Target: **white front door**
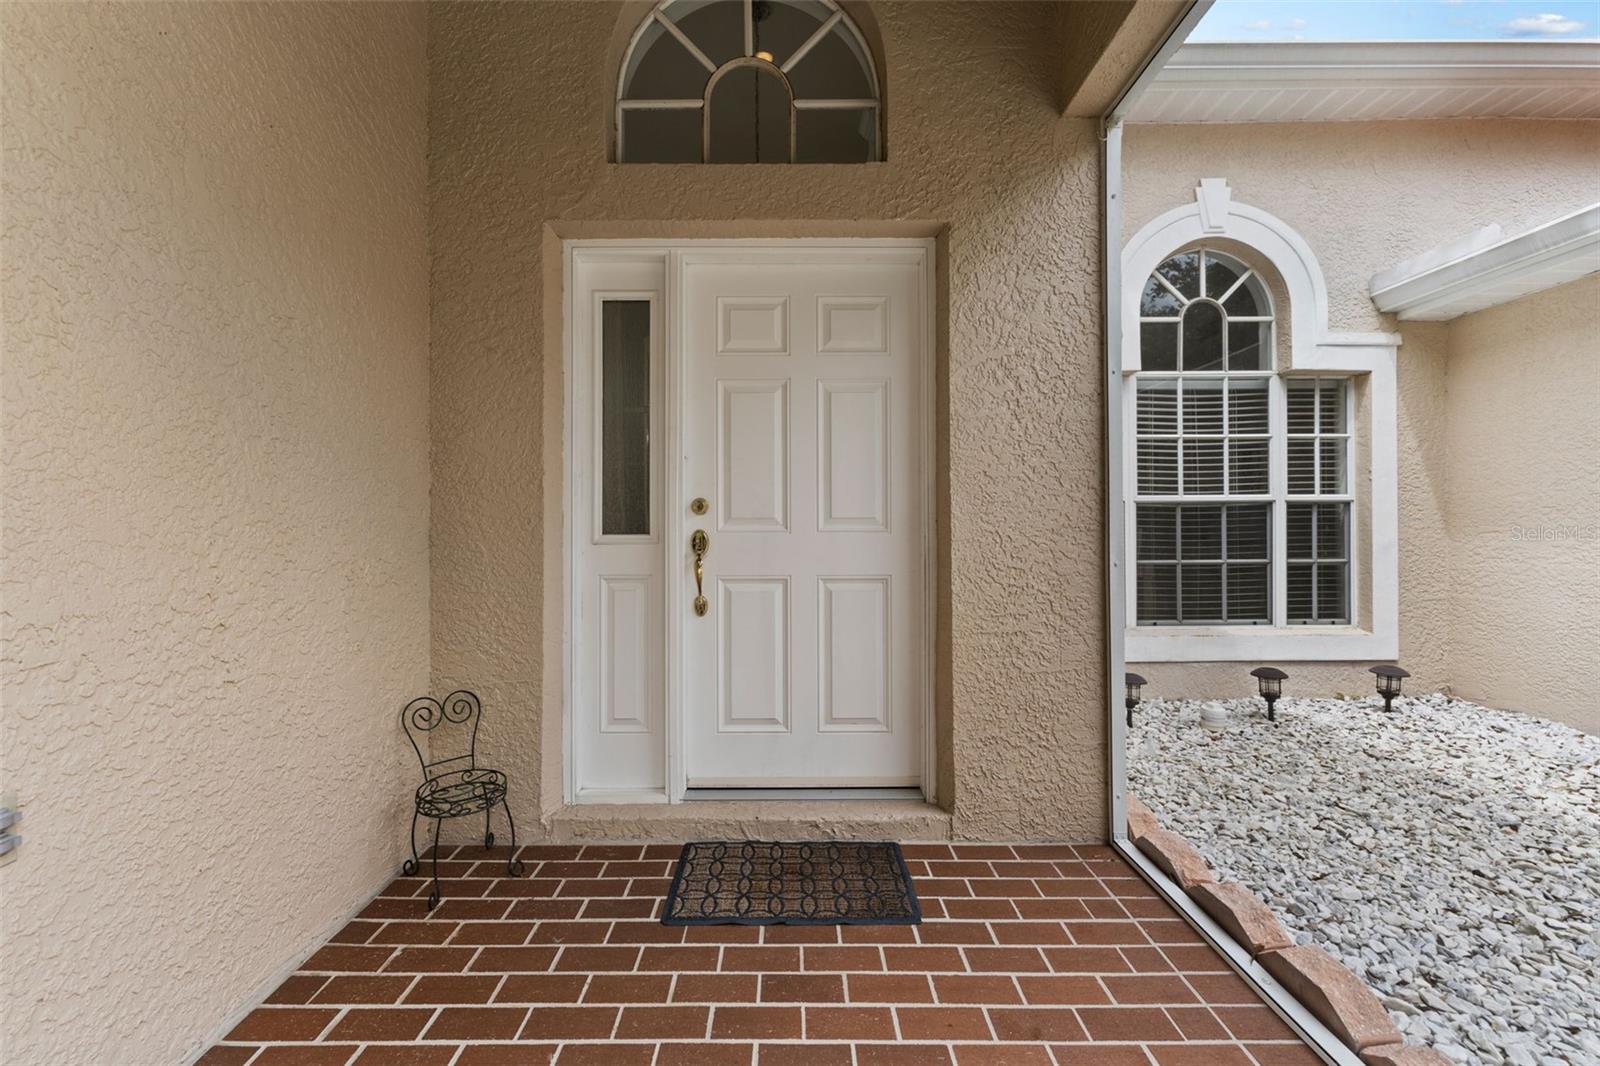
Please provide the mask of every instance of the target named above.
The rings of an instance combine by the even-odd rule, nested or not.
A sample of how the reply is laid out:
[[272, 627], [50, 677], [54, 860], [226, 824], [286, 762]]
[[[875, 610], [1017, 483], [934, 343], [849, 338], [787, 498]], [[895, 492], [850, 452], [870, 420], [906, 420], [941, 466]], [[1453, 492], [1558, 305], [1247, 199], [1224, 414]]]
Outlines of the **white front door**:
[[[688, 787], [898, 786], [919, 784], [924, 706], [924, 559], [922, 375], [927, 372], [920, 269], [864, 255], [809, 262], [767, 257], [690, 257], [682, 268], [683, 448], [684, 542], [677, 557], [693, 569], [692, 531], [704, 532], [703, 615], [693, 606], [694, 582], [671, 623], [682, 628], [684, 760]], [[694, 514], [696, 497], [707, 501], [704, 515]]]
[[[915, 786], [924, 783], [926, 725], [931, 699], [930, 514], [931, 247], [922, 241], [766, 242], [582, 243], [570, 253], [569, 335], [570, 741], [569, 796], [582, 803], [681, 799], [686, 788]], [[697, 614], [692, 540], [704, 534], [701, 580], [705, 612]]]

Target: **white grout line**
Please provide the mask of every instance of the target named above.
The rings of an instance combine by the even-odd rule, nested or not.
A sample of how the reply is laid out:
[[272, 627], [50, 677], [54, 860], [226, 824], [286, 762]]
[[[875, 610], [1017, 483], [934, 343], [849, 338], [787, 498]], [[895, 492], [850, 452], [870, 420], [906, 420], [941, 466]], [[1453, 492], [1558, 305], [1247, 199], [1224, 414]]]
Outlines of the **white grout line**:
[[327, 1037], [332, 1028], [336, 1027], [339, 1022], [342, 1018], [351, 1008], [350, 1006], [343, 1006], [334, 1008], [336, 1012], [319, 1032], [315, 1040], [322, 1040]]
[[[1038, 886], [1033, 887], [1042, 894], [1037, 897], [1017, 897], [1009, 898], [1015, 918], [976, 918], [966, 919], [950, 918], [946, 909], [947, 901], [955, 899], [970, 900], [996, 900], [1006, 898], [974, 895], [963, 897], [929, 897], [941, 900], [940, 907], [946, 917], [931, 919], [934, 924], [943, 921], [982, 921], [990, 931], [990, 942], [986, 944], [922, 945], [920, 929], [917, 933], [918, 943], [923, 946], [954, 947], [962, 965], [969, 968], [963, 971], [940, 971], [956, 975], [1008, 977], [1021, 1002], [1015, 1006], [1021, 1008], [1054, 1008], [1072, 1011], [1076, 1017], [1083, 1005], [1031, 1004], [1020, 983], [1021, 976], [1058, 975], [1053, 967], [1040, 971], [991, 971], [971, 969], [972, 960], [970, 952], [976, 948], [1030, 950], [1047, 963], [1049, 958], [1043, 954], [1047, 947], [1058, 947], [1062, 945], [1015, 944], [1000, 942], [993, 934], [994, 927], [1025, 922], [1047, 926], [1053, 925], [1067, 934], [1071, 946], [1115, 950], [1132, 971], [1131, 975], [1147, 977], [1178, 976], [1187, 990], [1195, 996], [1196, 1002], [1176, 1004], [1139, 1004], [1119, 1003], [1111, 992], [1106, 977], [1123, 975], [1079, 974], [1092, 978], [1106, 995], [1112, 1007], [1150, 1007], [1161, 1009], [1168, 1021], [1176, 1027], [1170, 1011], [1176, 1008], [1192, 1009], [1197, 1006], [1207, 1011], [1217, 1023], [1221, 1022], [1214, 1009], [1216, 1005], [1209, 1003], [1190, 979], [1192, 975], [1186, 973], [1167, 958], [1167, 951], [1172, 948], [1192, 946], [1188, 941], [1164, 943], [1145, 931], [1145, 925], [1153, 922], [1172, 921], [1157, 916], [1139, 917], [1129, 912], [1120, 917], [1112, 916], [1102, 917], [1082, 907], [1090, 916], [1086, 918], [1023, 919], [1016, 902], [1022, 898], [1053, 900], [1107, 898], [1117, 903], [1119, 908], [1126, 912], [1127, 908], [1121, 905], [1129, 899], [1160, 899], [1159, 893], [1141, 893], [1136, 896], [1125, 896], [1119, 889], [1123, 887], [1143, 886], [1144, 882], [1136, 876], [1118, 877], [1110, 874], [1125, 872], [1133, 875], [1132, 869], [1125, 871], [1105, 862], [1079, 859], [1078, 864], [1082, 865], [1089, 876], [1077, 880], [1093, 880], [1106, 894], [1102, 897], [1056, 897], [1044, 896]], [[396, 958], [400, 952], [408, 948], [445, 946], [450, 947], [470, 947], [474, 949], [469, 957], [466, 969], [449, 973], [413, 973], [397, 1003], [402, 1003], [420, 984], [427, 976], [476, 976], [470, 967], [491, 947], [515, 947], [544, 946], [530, 944], [542, 924], [563, 919], [538, 919], [531, 924], [529, 934], [521, 945], [461, 945], [453, 942], [463, 925], [488, 921], [512, 921], [509, 915], [516, 905], [516, 898], [511, 898], [499, 919], [468, 919], [454, 920], [458, 928], [451, 935], [451, 943], [444, 945], [384, 945], [368, 943], [361, 945], [333, 945], [347, 947], [389, 948], [381, 965], [385, 966]], [[852, 1006], [865, 1006], [850, 998], [848, 991], [851, 977], [869, 973], [910, 975], [914, 973], [925, 981], [935, 1004], [947, 1006], [939, 995], [935, 975], [927, 971], [898, 971], [889, 969], [887, 951], [892, 947], [904, 947], [909, 945], [882, 941], [882, 943], [854, 944], [848, 946], [863, 946], [871, 948], [876, 953], [879, 969], [875, 971], [840, 970], [836, 971], [814, 971], [803, 969], [796, 973], [811, 974], [837, 974], [848, 994], [842, 1003]], [[1140, 944], [1083, 944], [1072, 934], [1068, 922], [1099, 923], [1133, 923], [1145, 938]], [[673, 946], [645, 944], [609, 944], [610, 938], [621, 926], [646, 924], [650, 919], [604, 918], [579, 918], [575, 921], [605, 925], [607, 947], [632, 947], [634, 951], [632, 973], [646, 973], [638, 969], [648, 948], [652, 946]], [[1172, 971], [1160, 971], [1140, 970], [1129, 957], [1128, 952], [1135, 947], [1155, 952], [1159, 958], [1173, 966]], [[997, 1004], [981, 1007], [990, 1036], [989, 1042], [1001, 1044], [1045, 1044], [1048, 1048], [1051, 1041], [1004, 1041], [998, 1039], [992, 1015], [993, 1010], [1011, 1009], [1013, 1005]], [[738, 1043], [755, 1042], [753, 1038], [743, 1037], [714, 1040], [711, 1036], [717, 1011], [730, 1005], [724, 1004], [708, 1004], [707, 1009], [707, 1024], [704, 1040], [711, 1043]], [[332, 976], [402, 976], [380, 968], [378, 971], [349, 972], [343, 971], [305, 971], [311, 976], [322, 974], [324, 979], [317, 992], [331, 983]], [[817, 947], [840, 945], [843, 941], [842, 929], [832, 929], [835, 939], [825, 944], [800, 943], [796, 944], [773, 944], [770, 946], [795, 947], [804, 963], [812, 953]], [[617, 897], [561, 897], [558, 892], [573, 878], [556, 879], [558, 896], [536, 898], [543, 899], [577, 902], [580, 916], [594, 899], [635, 898], [631, 896]], [[336, 1012], [320, 1035], [325, 1037], [347, 1017], [350, 1012], [365, 1005], [349, 1005], [337, 1006], [328, 1003]], [[561, 973], [558, 967], [570, 947], [574, 948], [595, 946], [586, 942], [582, 944], [554, 944], [555, 952], [545, 973]], [[897, 1041], [905, 1039], [900, 1025], [899, 1010], [922, 1006], [921, 1004], [885, 1003], [881, 1009], [890, 1009]], [[617, 1037], [623, 1012], [628, 1006], [660, 1006], [653, 1000], [649, 1003], [615, 1005], [617, 1012], [613, 1023], [611, 1040], [630, 1044], [646, 1042], [642, 1040], [619, 1041]], [[727, 952], [730, 946], [747, 947], [743, 944], [717, 944], [716, 970], [707, 973], [743, 973], [747, 971], [729, 971], [723, 969], [727, 961]], [[683, 971], [670, 971], [667, 1002], [675, 1005], [679, 979]], [[500, 1004], [496, 998], [504, 988], [511, 974], [507, 972], [499, 975], [490, 999], [490, 1004], [509, 1006], [511, 1004]], [[596, 973], [587, 973], [575, 1005], [584, 1005]], [[809, 1012], [831, 1004], [802, 1004], [802, 1032], [808, 1031], [810, 1023]], [[447, 1005], [433, 1005], [433, 1009], [422, 1031], [426, 1032], [442, 1014]], [[758, 1004], [764, 1003], [759, 994], [767, 978], [774, 975], [761, 971], [754, 971], [757, 977]], [[518, 1032], [533, 1014], [536, 1005], [523, 1007], [522, 1022]], [[952, 878], [948, 880], [962, 882], [970, 894], [974, 878]], [[372, 919], [378, 925], [377, 936], [387, 923], [406, 919]], [[1238, 1046], [1242, 1041], [1231, 1036], [1217, 1046]], [[767, 927], [760, 927], [762, 931], [758, 944], [769, 944]], [[625, 892], [631, 892], [638, 879], [625, 879]], [[412, 1043], [431, 1045], [440, 1042], [432, 1040], [417, 1040]], [[992, 873], [996, 873], [992, 860], [983, 863]], [[956, 1041], [935, 1042], [942, 1046], [953, 1047]], [[1049, 879], [1036, 877], [1026, 877], [1021, 880], [1036, 881]], [[1202, 1047], [1210, 1041], [1189, 1041]], [[1068, 860], [1027, 860], [1036, 861], [1066, 862]], [[854, 1062], [856, 1052], [852, 1041], [852, 1058]], [[289, 1045], [302, 1045], [307, 1042], [295, 1041]], [[1103, 867], [1107, 868], [1104, 874], [1095, 872]], [[560, 1046], [565, 1047], [570, 1041], [561, 1041]], [[1059, 975], [1074, 976], [1063, 970]], [[252, 1052], [252, 1061], [260, 1052]], [[773, 1041], [777, 1043], [792, 1043], [792, 1041]], [[883, 1042], [879, 1041], [865, 1041], [869, 1044]], [[659, 1045], [660, 1039], [650, 1038]], [[1049, 1051], [1050, 1056], [1054, 1059], [1054, 1051]], [[953, 860], [977, 862], [981, 860]], [[485, 896], [472, 898], [496, 898]], [[1217, 972], [1225, 973], [1226, 969]]]

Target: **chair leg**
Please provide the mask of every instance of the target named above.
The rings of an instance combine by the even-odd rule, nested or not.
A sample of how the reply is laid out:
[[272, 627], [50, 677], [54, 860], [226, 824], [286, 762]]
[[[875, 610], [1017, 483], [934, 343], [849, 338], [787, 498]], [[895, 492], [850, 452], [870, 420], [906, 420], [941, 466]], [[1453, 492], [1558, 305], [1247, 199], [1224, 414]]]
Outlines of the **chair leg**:
[[419, 859], [415, 846], [415, 831], [419, 813], [415, 808], [414, 810], [409, 839], [411, 854], [411, 858], [405, 861], [402, 866], [402, 874], [407, 877], [415, 875], [419, 868]]
[[491, 822], [492, 806], [485, 809], [485, 819], [484, 842], [485, 849], [492, 848], [494, 844], [495, 838], [491, 828]]
[[430, 911], [439, 903], [441, 894], [438, 872], [439, 835], [442, 819], [436, 818], [433, 839], [432, 864], [433, 885], [432, 890], [427, 902], [427, 910]]
[[519, 877], [523, 874], [525, 867], [524, 863], [516, 857], [517, 852], [515, 828], [510, 809], [508, 799], [502, 798], [502, 805], [506, 812], [511, 839], [511, 848], [507, 866], [507, 871], [510, 876]]

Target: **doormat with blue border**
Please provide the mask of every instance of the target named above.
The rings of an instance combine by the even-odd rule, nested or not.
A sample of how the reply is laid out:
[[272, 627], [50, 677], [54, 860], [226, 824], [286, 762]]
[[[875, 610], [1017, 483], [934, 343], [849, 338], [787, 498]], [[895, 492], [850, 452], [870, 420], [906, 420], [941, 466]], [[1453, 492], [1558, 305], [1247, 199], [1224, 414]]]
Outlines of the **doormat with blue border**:
[[921, 920], [920, 905], [899, 844], [892, 842], [806, 841], [800, 842], [715, 841], [686, 843], [678, 861], [661, 920], [663, 925], [829, 925], [918, 924]]

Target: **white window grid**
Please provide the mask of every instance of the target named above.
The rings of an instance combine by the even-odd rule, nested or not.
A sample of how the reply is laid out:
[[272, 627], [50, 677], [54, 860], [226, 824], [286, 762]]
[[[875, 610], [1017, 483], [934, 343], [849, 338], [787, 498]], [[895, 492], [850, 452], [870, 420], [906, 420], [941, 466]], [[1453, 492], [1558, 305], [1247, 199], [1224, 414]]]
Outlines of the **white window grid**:
[[[1320, 524], [1314, 517], [1311, 526], [1311, 554], [1310, 558], [1288, 556], [1287, 529], [1284, 544], [1284, 567], [1294, 564], [1312, 564], [1312, 618], [1287, 621], [1292, 625], [1348, 624], [1351, 620], [1354, 569], [1352, 555], [1355, 527], [1354, 519], [1355, 497], [1351, 489], [1354, 464], [1353, 397], [1349, 378], [1324, 376], [1306, 377], [1297, 376], [1285, 381], [1285, 406], [1289, 387], [1304, 387], [1312, 394], [1311, 432], [1293, 432], [1285, 421], [1285, 455], [1292, 441], [1309, 441], [1312, 460], [1311, 485], [1315, 491], [1308, 493], [1288, 492], [1286, 483], [1285, 518], [1289, 504], [1338, 505], [1342, 510], [1342, 552], [1335, 556], [1321, 554]], [[1342, 565], [1345, 571], [1342, 602], [1337, 612], [1323, 611], [1319, 602], [1317, 575], [1322, 566]], [[1338, 430], [1324, 429], [1324, 385], [1336, 386], [1340, 406]], [[1331, 453], [1338, 456], [1338, 491], [1323, 491], [1325, 458]], [[1333, 445], [1332, 450], [1323, 448], [1325, 442]]]
[[[1224, 501], [1187, 497], [1178, 502], [1174, 517], [1174, 547], [1173, 558], [1137, 558], [1135, 570], [1143, 566], [1171, 566], [1174, 578], [1174, 598], [1180, 612], [1184, 601], [1184, 567], [1216, 567], [1219, 575], [1218, 602], [1225, 616], [1142, 623], [1151, 626], [1189, 625], [1229, 625], [1234, 624], [1261, 625], [1266, 623], [1256, 620], [1243, 621], [1226, 617], [1230, 603], [1230, 582], [1234, 568], [1267, 566], [1268, 572], [1269, 604], [1273, 578], [1270, 557], [1233, 554], [1230, 521], [1233, 516], [1232, 507], [1259, 507], [1270, 502], [1231, 497]], [[1206, 557], [1186, 555], [1182, 547], [1183, 514], [1187, 510], [1221, 505], [1219, 519], [1218, 555]], [[1268, 536], [1272, 536], [1271, 517], [1269, 513]]]
[[[1136, 441], [1172, 442], [1176, 493], [1137, 492], [1136, 504], [1176, 505], [1180, 544], [1184, 509], [1221, 505], [1221, 555], [1214, 560], [1188, 556], [1175, 545], [1175, 560], [1136, 558], [1136, 564], [1174, 563], [1175, 596], [1182, 612], [1184, 565], [1216, 565], [1220, 574], [1219, 601], [1226, 613], [1230, 602], [1230, 578], [1234, 565], [1270, 563], [1271, 559], [1235, 557], [1230, 554], [1229, 526], [1230, 506], [1271, 503], [1271, 374], [1255, 371], [1210, 371], [1202, 372], [1154, 372], [1139, 377], [1145, 381], [1170, 381], [1174, 383], [1171, 432], [1152, 431], [1136, 420]], [[1198, 382], [1208, 383], [1207, 392], [1219, 385], [1220, 433], [1190, 432], [1185, 428], [1187, 385]], [[1268, 460], [1268, 491], [1244, 491], [1235, 483], [1234, 442], [1265, 442]], [[1268, 403], [1268, 425], [1263, 432], [1239, 432], [1234, 425], [1233, 391], [1236, 383], [1263, 386]], [[1220, 457], [1221, 492], [1191, 491], [1190, 446], [1210, 445]], [[1154, 625], [1233, 624], [1236, 620], [1222, 617], [1146, 623]], [[1269, 514], [1269, 536], [1279, 518]], [[1275, 581], [1269, 568], [1269, 596]], [[1249, 620], [1242, 624], [1264, 624], [1264, 620]], [[1138, 465], [1136, 460], [1135, 478], [1138, 485]]]
[[[1169, 380], [1174, 382], [1174, 423], [1172, 432], [1151, 431], [1136, 422], [1136, 441], [1174, 442], [1176, 493], [1139, 492], [1138, 502], [1170, 502], [1177, 503], [1269, 501], [1272, 497], [1269, 467], [1269, 489], [1258, 492], [1241, 491], [1235, 488], [1231, 446], [1235, 442], [1267, 442], [1269, 446], [1273, 438], [1271, 417], [1272, 374], [1264, 372], [1152, 372], [1135, 375], [1138, 382]], [[1214, 381], [1221, 385], [1221, 432], [1191, 432], [1184, 429], [1186, 386], [1199, 381]], [[1238, 431], [1234, 428], [1233, 391], [1235, 382], [1265, 382], [1269, 417], [1267, 430], [1258, 432]], [[1190, 479], [1187, 444], [1219, 445], [1221, 449], [1221, 491], [1212, 493], [1188, 491]], [[1137, 448], [1135, 474], [1137, 478]]]
[[[1295, 435], [1343, 441], [1343, 484], [1341, 493], [1289, 493], [1287, 465], [1287, 380], [1273, 369], [1183, 371], [1181, 313], [1177, 316], [1139, 316], [1139, 323], [1179, 323], [1178, 371], [1139, 371], [1129, 376], [1124, 423], [1134, 461], [1126, 466], [1126, 498], [1130, 500], [1127, 539], [1129, 560], [1128, 595], [1131, 625], [1152, 629], [1235, 624], [1227, 622], [1138, 623], [1137, 606], [1137, 505], [1142, 503], [1229, 504], [1258, 502], [1271, 504], [1270, 627], [1281, 628], [1349, 623], [1355, 611], [1357, 568], [1353, 555], [1355, 535], [1354, 496], [1350, 489], [1354, 458], [1354, 405], [1348, 377], [1323, 375], [1313, 380], [1342, 383], [1343, 431]], [[1138, 440], [1182, 436], [1182, 399], [1179, 395], [1177, 434], [1142, 434], [1137, 412], [1139, 382], [1163, 379], [1177, 380], [1180, 393], [1185, 381], [1263, 379], [1268, 382], [1269, 424], [1269, 488], [1266, 493], [1236, 494], [1227, 492], [1229, 473], [1224, 460], [1224, 493], [1183, 494], [1184, 465], [1180, 442], [1178, 457], [1179, 493], [1142, 493], [1138, 487]], [[1290, 623], [1287, 598], [1287, 510], [1290, 503], [1345, 503], [1345, 617], [1338, 622], [1319, 620]], [[1263, 362], [1272, 367], [1275, 348], [1275, 315], [1263, 286], [1262, 297], [1267, 303], [1267, 315], [1229, 316], [1224, 309], [1223, 332], [1226, 338], [1229, 323], [1257, 322], [1269, 325], [1263, 344]], [[1214, 299], [1206, 294], [1205, 256], [1214, 255], [1240, 268], [1239, 277], [1215, 303], [1223, 303], [1256, 274], [1231, 256], [1203, 247], [1186, 249], [1201, 254], [1200, 299]], [[1181, 294], [1158, 270], [1151, 275], [1185, 307], [1194, 300]], [[1312, 447], [1317, 456], [1315, 486], [1320, 487], [1321, 449], [1319, 444]], [[1320, 390], [1315, 425], [1320, 432]], [[1224, 419], [1230, 417], [1229, 404], [1224, 396]]]

